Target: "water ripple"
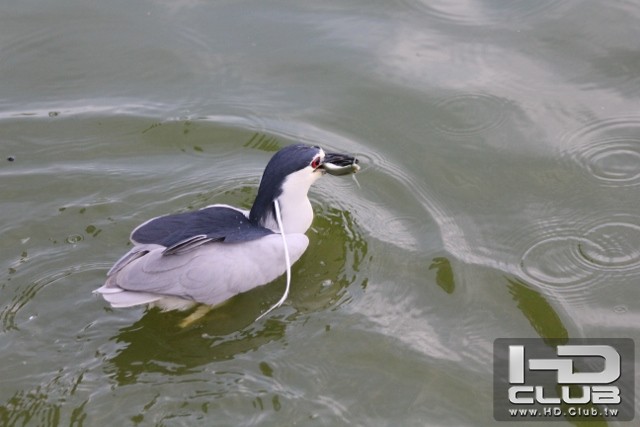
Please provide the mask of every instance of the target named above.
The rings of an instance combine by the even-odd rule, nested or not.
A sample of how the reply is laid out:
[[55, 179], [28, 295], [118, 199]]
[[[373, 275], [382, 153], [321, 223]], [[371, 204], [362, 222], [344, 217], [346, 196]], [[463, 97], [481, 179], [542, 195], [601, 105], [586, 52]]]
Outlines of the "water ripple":
[[581, 292], [605, 281], [632, 277], [640, 273], [640, 216], [619, 214], [611, 216], [594, 218], [579, 221], [563, 221], [555, 219], [538, 224], [539, 230], [527, 230], [528, 237], [517, 243], [521, 254], [519, 265], [521, 274], [529, 281], [537, 284], [544, 288], [569, 292]]
[[504, 99], [490, 94], [482, 93], [464, 93], [441, 99], [436, 105], [443, 115], [452, 118], [446, 122], [440, 121], [435, 125], [437, 129], [445, 133], [456, 134], [467, 134], [478, 133], [500, 125], [504, 121], [507, 103]]
[[[423, 251], [433, 243], [433, 226], [431, 219], [426, 219], [433, 216], [435, 220], [450, 217], [450, 212], [442, 212], [440, 207], [432, 201], [432, 197], [425, 188], [425, 183], [414, 175], [407, 172], [406, 166], [393, 160], [382, 152], [376, 152], [371, 150], [361, 157], [363, 166], [363, 173], [367, 173], [366, 178], [360, 178], [363, 182], [363, 190], [350, 200], [349, 208], [358, 214], [360, 224], [374, 238], [397, 246], [410, 251]], [[388, 194], [393, 194], [394, 203], [380, 202], [375, 188], [387, 188]], [[406, 214], [406, 211], [421, 212], [422, 214]]]
[[524, 274], [535, 281], [557, 286], [570, 286], [582, 283], [590, 278], [593, 274], [580, 249], [581, 245], [587, 244], [586, 239], [571, 235], [558, 236], [552, 233], [542, 237], [525, 250], [520, 261], [520, 265]]
[[499, 3], [499, 7], [490, 8], [485, 6], [486, 2], [464, 1], [453, 2], [444, 0], [405, 0], [410, 6], [418, 9], [436, 19], [460, 25], [470, 25], [475, 26], [493, 24], [503, 25], [507, 23], [533, 18], [537, 16], [557, 14], [569, 7], [570, 1], [562, 0], [545, 0], [533, 1], [521, 0]]
[[45, 275], [17, 291], [11, 300], [0, 311], [0, 321], [2, 325], [2, 330], [7, 331], [13, 329], [18, 329], [17, 323], [15, 319], [19, 312], [45, 287], [67, 276], [68, 274], [64, 272], [57, 272]]
[[640, 266], [640, 224], [630, 222], [633, 221], [640, 222], [637, 218], [626, 218], [620, 215], [613, 221], [593, 226], [585, 233], [585, 237], [588, 244], [584, 246], [579, 247], [580, 252], [584, 258], [596, 267], [609, 270], [631, 270]]
[[565, 156], [584, 167], [591, 176], [607, 186], [635, 186], [640, 184], [640, 116], [597, 120], [567, 135], [565, 139], [568, 146]]
[[89, 399], [82, 399], [77, 392], [84, 379], [84, 371], [70, 371], [65, 368], [53, 373], [53, 378], [48, 379], [32, 388], [18, 390], [5, 402], [0, 404], [0, 411], [4, 425], [26, 425], [33, 421], [32, 425], [57, 425], [61, 424], [76, 425], [82, 425], [87, 416], [85, 407]]
[[105, 270], [109, 264], [101, 263], [88, 263], [69, 267], [63, 270], [50, 272], [36, 279], [32, 282], [15, 290], [14, 295], [8, 303], [0, 308], [0, 324], [3, 331], [19, 329], [18, 323], [16, 319], [29, 303], [34, 300], [39, 293], [47, 287], [74, 274], [82, 273], [97, 270]]

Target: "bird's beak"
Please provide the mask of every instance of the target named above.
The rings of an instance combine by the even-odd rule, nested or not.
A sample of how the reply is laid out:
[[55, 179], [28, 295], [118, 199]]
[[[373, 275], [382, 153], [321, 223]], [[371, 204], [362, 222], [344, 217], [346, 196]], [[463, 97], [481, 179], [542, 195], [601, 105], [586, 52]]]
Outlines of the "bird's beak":
[[355, 173], [360, 170], [359, 162], [356, 158], [346, 154], [334, 153], [326, 153], [323, 162], [320, 166], [323, 170], [332, 175], [340, 176]]

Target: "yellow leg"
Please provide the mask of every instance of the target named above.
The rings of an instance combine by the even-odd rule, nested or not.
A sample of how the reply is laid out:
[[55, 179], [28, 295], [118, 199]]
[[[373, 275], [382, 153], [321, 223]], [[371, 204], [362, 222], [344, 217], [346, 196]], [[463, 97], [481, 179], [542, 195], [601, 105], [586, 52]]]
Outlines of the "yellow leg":
[[203, 304], [198, 306], [194, 311], [180, 322], [179, 325], [182, 329], [190, 326], [194, 323], [199, 320], [216, 307], [212, 306]]

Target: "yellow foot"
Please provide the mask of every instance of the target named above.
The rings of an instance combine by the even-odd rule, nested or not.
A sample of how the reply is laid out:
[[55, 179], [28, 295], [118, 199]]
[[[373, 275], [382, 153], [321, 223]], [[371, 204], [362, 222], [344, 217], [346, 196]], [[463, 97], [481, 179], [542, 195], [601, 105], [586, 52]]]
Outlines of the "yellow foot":
[[194, 323], [199, 320], [211, 311], [215, 307], [207, 305], [199, 305], [194, 311], [179, 323], [180, 328], [185, 328], [190, 326]]

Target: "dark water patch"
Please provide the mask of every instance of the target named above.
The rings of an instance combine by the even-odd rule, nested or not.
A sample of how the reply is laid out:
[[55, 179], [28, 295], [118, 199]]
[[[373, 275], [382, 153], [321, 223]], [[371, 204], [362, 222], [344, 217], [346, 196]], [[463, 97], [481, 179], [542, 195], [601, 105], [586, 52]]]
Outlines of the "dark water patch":
[[291, 281], [298, 284], [291, 293], [290, 304], [300, 313], [310, 313], [326, 310], [335, 310], [352, 300], [352, 287], [360, 288], [368, 277], [367, 268], [370, 262], [368, 254], [368, 242], [355, 216], [349, 211], [331, 207], [317, 211], [313, 226], [309, 233], [310, 244], [302, 259], [298, 263]]
[[0, 422], [4, 426], [24, 426], [29, 425], [54, 426], [58, 425], [81, 426], [87, 422], [87, 407], [89, 400], [85, 383], [89, 374], [88, 368], [80, 368], [76, 367], [70, 368], [65, 367], [46, 374], [39, 383], [17, 390], [4, 403], [0, 403]]
[[568, 339], [569, 334], [558, 313], [546, 297], [535, 289], [519, 279], [514, 278], [507, 279], [509, 292], [512, 296], [520, 310], [540, 337], [546, 339], [555, 338]]
[[576, 77], [575, 82], [583, 84], [587, 84], [589, 89], [600, 90], [612, 90], [618, 92], [623, 96], [635, 99], [640, 91], [640, 53], [634, 49], [616, 47], [606, 49], [606, 52], [590, 60], [593, 73], [584, 76]]
[[435, 280], [439, 287], [447, 293], [452, 294], [455, 289], [455, 283], [453, 271], [450, 261], [445, 257], [437, 257], [432, 260], [430, 267], [429, 265], [429, 270], [435, 270], [436, 274]]
[[232, 359], [244, 353], [255, 350], [267, 343], [284, 337], [287, 323], [280, 320], [269, 320], [261, 324], [254, 324], [255, 317], [251, 313], [245, 314], [239, 304], [240, 298], [212, 312], [196, 324], [187, 328], [181, 328], [179, 324], [186, 314], [181, 312], [161, 312], [156, 309], [150, 310], [138, 321], [121, 329], [111, 340], [120, 344], [120, 350], [109, 357], [105, 369], [109, 376], [119, 385], [134, 384], [141, 381], [140, 377], [148, 376], [154, 373], [179, 377], [193, 372], [197, 367], [217, 361]]
[[276, 137], [267, 135], [263, 133], [256, 132], [255, 134], [251, 136], [243, 146], [245, 147], [257, 149], [268, 152], [275, 152], [282, 148], [281, 144]]

